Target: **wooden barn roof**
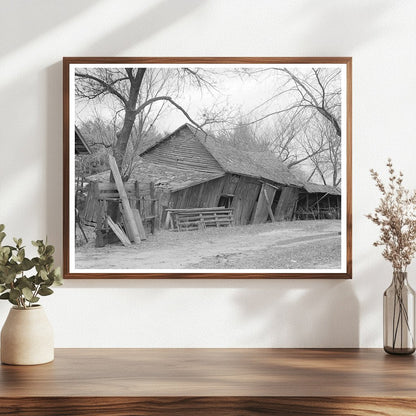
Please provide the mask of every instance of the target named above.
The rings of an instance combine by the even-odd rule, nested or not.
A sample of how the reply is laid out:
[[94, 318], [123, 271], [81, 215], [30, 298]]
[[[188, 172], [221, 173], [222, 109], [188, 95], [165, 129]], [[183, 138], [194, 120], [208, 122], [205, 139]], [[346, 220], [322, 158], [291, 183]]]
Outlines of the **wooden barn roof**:
[[277, 156], [270, 152], [250, 152], [241, 150], [237, 148], [206, 134], [189, 124], [184, 124], [161, 140], [147, 148], [142, 153], [146, 153], [175, 134], [186, 127], [200, 142], [208, 151], [219, 164], [225, 172], [235, 174], [244, 175], [261, 179], [265, 179], [283, 185], [290, 185], [302, 187], [303, 185], [289, 170]]
[[[148, 183], [153, 182], [157, 187], [164, 188], [173, 192], [193, 186], [222, 177], [226, 174], [220, 173], [215, 174], [211, 173], [183, 170], [170, 167], [166, 167], [149, 162], [140, 159], [136, 164], [130, 177], [129, 182], [139, 181], [141, 183]], [[110, 177], [110, 171], [105, 171], [88, 177], [87, 180], [94, 182], [108, 182]]]
[[88, 144], [85, 140], [79, 129], [75, 126], [75, 154], [91, 154], [91, 150]]
[[320, 193], [334, 195], [341, 195], [341, 193], [340, 189], [336, 187], [319, 184], [308, 182], [307, 181], [304, 185], [305, 190], [309, 193]]

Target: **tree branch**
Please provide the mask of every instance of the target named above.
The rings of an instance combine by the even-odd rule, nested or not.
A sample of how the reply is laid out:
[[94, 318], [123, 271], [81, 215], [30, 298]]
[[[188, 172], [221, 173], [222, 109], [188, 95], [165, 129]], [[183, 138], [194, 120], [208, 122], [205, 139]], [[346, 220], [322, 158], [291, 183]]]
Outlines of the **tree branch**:
[[327, 150], [329, 149], [321, 148], [308, 155], [307, 156], [299, 160], [297, 160], [288, 164], [288, 168], [290, 168], [307, 160], [318, 154]]
[[[84, 74], [76, 72], [75, 76], [80, 78], [89, 79], [96, 82], [101, 85], [104, 89], [102, 92], [103, 93], [106, 91], [120, 99], [123, 103], [125, 105], [127, 105], [127, 101], [125, 97], [109, 84], [101, 79], [90, 74]], [[99, 95], [101, 94], [97, 94], [97, 96]]]
[[155, 97], [148, 100], [143, 103], [135, 109], [135, 113], [139, 113], [146, 107], [157, 101], [166, 101], [170, 103], [175, 107], [180, 110], [189, 121], [202, 131], [204, 131], [201, 125], [194, 121], [184, 108], [175, 102], [171, 97], [167, 96], [162, 96], [158, 97]]

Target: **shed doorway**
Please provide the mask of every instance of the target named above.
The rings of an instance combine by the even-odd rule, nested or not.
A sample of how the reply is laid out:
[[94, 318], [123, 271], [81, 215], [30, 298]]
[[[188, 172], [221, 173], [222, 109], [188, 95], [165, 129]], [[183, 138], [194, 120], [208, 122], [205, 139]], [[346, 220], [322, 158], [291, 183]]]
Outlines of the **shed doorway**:
[[230, 208], [233, 200], [234, 195], [228, 194], [224, 194], [220, 196], [218, 204], [218, 207]]

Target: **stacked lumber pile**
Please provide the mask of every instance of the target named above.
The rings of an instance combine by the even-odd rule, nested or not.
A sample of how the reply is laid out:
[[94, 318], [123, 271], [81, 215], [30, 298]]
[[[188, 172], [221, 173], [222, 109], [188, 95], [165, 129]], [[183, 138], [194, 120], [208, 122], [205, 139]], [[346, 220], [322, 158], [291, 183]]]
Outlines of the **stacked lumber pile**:
[[182, 209], [168, 209], [166, 219], [166, 228], [171, 230], [182, 231], [202, 230], [208, 227], [228, 227], [234, 225], [233, 208], [215, 207], [213, 208], [204, 208]]

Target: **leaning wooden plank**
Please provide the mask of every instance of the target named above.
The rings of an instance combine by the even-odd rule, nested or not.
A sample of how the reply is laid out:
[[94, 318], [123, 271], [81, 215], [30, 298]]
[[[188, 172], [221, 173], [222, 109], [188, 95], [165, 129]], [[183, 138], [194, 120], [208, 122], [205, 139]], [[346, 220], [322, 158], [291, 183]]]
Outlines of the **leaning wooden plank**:
[[133, 216], [137, 226], [139, 233], [139, 235], [142, 240], [146, 240], [146, 234], [139, 211], [137, 208], [132, 208]]
[[110, 216], [107, 216], [107, 222], [109, 226], [125, 247], [126, 246], [130, 246], [131, 244], [130, 240], [120, 227], [112, 220]]
[[[276, 193], [276, 189], [270, 186], [266, 183], [263, 183], [261, 192], [260, 192], [252, 221], [253, 224], [257, 224], [266, 222], [270, 214], [270, 210], [268, 209], [268, 205], [270, 205], [270, 201], [273, 201]], [[267, 195], [268, 201], [266, 198]]]
[[[141, 240], [146, 240], [146, 233], [142, 222], [141, 217], [137, 208], [132, 208], [133, 216], [137, 226]], [[126, 223], [126, 216], [123, 208], [121, 206], [121, 211], [124, 222], [125, 225]], [[129, 239], [132, 240], [132, 238]]]
[[128, 198], [122, 179], [115, 160], [113, 156], [109, 154], [109, 164], [120, 196], [124, 213], [126, 229], [127, 233], [132, 241], [138, 243], [141, 241], [140, 236], [133, 214]]
[[265, 199], [267, 203], [267, 207], [269, 215], [270, 218], [272, 222], [275, 222], [275, 220], [273, 212], [271, 207], [271, 203], [267, 194], [267, 192], [265, 188], [263, 188], [263, 192]]

